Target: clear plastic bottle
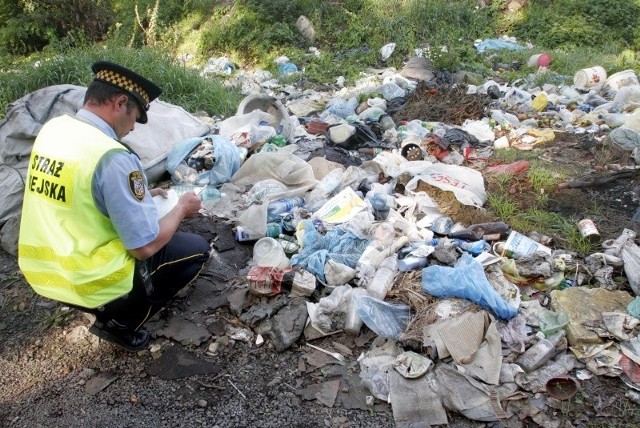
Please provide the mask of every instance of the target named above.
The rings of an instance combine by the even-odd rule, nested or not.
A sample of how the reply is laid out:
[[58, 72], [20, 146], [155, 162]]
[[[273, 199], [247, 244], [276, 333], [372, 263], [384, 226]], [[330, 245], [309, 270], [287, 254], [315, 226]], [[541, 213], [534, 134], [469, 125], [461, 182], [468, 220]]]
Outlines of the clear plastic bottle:
[[384, 299], [388, 291], [392, 288], [395, 277], [398, 271], [398, 262], [397, 253], [385, 258], [378, 268], [371, 281], [366, 288], [370, 296], [384, 301]]
[[300, 197], [294, 197], [290, 198], [283, 198], [270, 202], [267, 209], [267, 222], [276, 222], [280, 220], [280, 215], [288, 212], [292, 211], [294, 207], [304, 206], [305, 202], [304, 198]]
[[357, 287], [358, 288], [353, 288], [349, 305], [346, 316], [345, 325], [345, 331], [350, 334], [354, 335], [358, 335], [362, 326], [363, 322], [359, 315], [357, 313], [355, 306], [354, 301], [357, 296], [364, 296], [368, 295], [367, 291], [363, 288]]
[[566, 341], [564, 330], [562, 330], [546, 338], [542, 338], [535, 344], [528, 349], [516, 360], [516, 364], [520, 365], [526, 372], [531, 372], [541, 367], [555, 355], [558, 350], [558, 346], [562, 341]]

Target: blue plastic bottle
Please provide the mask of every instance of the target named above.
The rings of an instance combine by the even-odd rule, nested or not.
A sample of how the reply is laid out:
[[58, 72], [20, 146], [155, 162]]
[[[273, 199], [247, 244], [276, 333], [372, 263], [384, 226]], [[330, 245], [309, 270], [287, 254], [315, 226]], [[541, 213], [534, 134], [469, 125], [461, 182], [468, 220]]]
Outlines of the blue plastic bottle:
[[283, 198], [270, 202], [267, 209], [267, 222], [279, 222], [281, 214], [283, 214], [292, 211], [294, 207], [304, 206], [305, 202], [303, 197], [294, 197], [290, 198]]

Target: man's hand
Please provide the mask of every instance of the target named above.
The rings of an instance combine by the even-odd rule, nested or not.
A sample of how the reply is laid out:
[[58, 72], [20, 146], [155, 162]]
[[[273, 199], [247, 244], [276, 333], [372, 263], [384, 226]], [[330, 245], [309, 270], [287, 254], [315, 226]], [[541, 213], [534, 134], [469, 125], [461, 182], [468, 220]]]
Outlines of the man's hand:
[[181, 196], [178, 202], [178, 206], [182, 207], [183, 213], [185, 218], [192, 218], [198, 215], [201, 208], [201, 201], [200, 197], [193, 192], [187, 192]]

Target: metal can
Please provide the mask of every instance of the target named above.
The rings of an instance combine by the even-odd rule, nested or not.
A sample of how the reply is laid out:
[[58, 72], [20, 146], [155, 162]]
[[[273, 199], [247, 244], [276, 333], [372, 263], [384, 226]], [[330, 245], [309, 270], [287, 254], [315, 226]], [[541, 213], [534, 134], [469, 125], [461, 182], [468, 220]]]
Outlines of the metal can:
[[583, 238], [588, 240], [592, 242], [596, 242], [600, 239], [600, 235], [594, 223], [591, 219], [583, 219], [578, 223], [578, 227], [581, 235]]

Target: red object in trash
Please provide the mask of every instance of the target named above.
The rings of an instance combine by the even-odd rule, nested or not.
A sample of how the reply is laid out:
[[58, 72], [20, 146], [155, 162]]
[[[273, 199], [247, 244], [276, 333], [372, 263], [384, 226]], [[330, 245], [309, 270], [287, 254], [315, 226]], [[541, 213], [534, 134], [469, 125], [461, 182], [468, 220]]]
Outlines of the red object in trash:
[[264, 296], [272, 296], [280, 293], [281, 289], [281, 286], [284, 275], [293, 269], [289, 266], [283, 269], [272, 267], [255, 266], [251, 268], [247, 274], [247, 278], [249, 283], [249, 291], [253, 294]]
[[623, 371], [629, 378], [632, 382], [636, 384], [640, 384], [640, 365], [639, 365], [625, 355], [623, 354], [620, 359], [619, 364]]
[[547, 67], [551, 64], [552, 60], [552, 58], [550, 54], [544, 53], [539, 56], [537, 62], [539, 67]]
[[521, 160], [507, 164], [501, 164], [493, 166], [489, 166], [484, 169], [484, 173], [488, 174], [498, 175], [503, 174], [516, 174], [527, 170], [529, 166], [529, 162], [525, 160]]
[[322, 134], [326, 132], [329, 126], [329, 123], [322, 121], [317, 120], [313, 120], [313, 121], [308, 122], [306, 126], [306, 129], [309, 134], [313, 134], [315, 135]]

